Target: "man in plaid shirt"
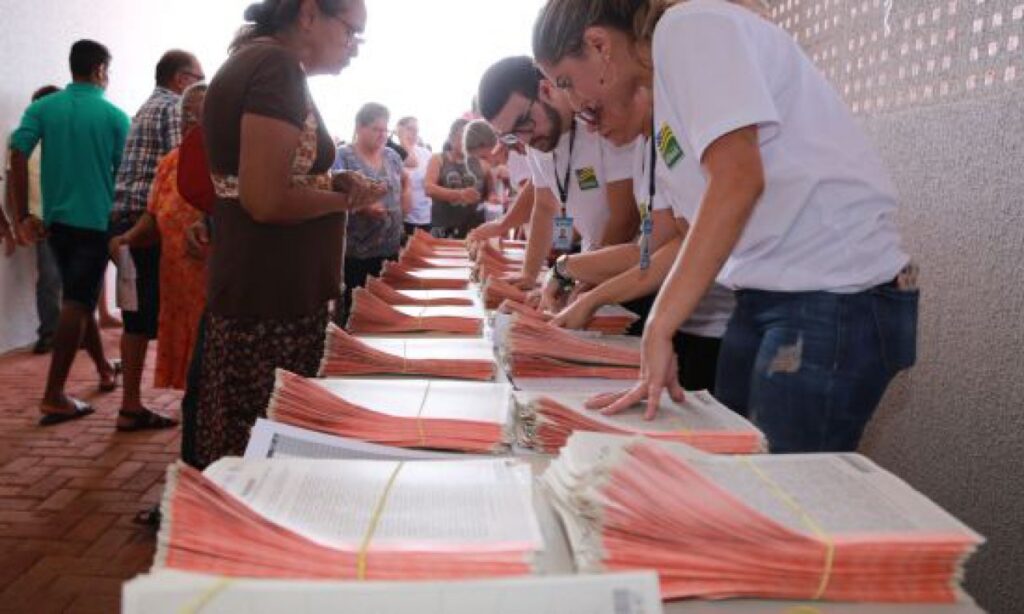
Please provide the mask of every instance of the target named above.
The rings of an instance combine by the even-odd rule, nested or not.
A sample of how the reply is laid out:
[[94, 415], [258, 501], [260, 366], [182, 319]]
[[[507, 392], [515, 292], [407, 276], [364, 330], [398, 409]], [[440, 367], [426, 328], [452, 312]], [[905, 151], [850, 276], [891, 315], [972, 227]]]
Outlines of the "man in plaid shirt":
[[[133, 120], [116, 181], [114, 206], [111, 216], [111, 244], [133, 227], [147, 209], [151, 187], [160, 160], [180, 144], [180, 96], [186, 88], [205, 79], [201, 66], [195, 56], [185, 51], [171, 50], [162, 56], [156, 67], [156, 88], [140, 109]], [[117, 426], [119, 430], [134, 430], [165, 427], [169, 423], [143, 406], [141, 398], [141, 381], [149, 341], [156, 338], [159, 309], [159, 269], [160, 249], [158, 244], [150, 247], [130, 249], [136, 272], [137, 310], [123, 312], [124, 328], [121, 344], [124, 378], [124, 395]]]

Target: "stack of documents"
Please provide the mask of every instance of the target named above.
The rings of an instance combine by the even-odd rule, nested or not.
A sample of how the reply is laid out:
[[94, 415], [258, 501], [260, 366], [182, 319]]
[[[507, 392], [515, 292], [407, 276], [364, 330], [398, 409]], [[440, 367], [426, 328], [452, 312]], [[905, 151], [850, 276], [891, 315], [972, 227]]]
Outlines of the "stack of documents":
[[[638, 319], [637, 315], [621, 306], [616, 304], [601, 306], [587, 324], [586, 330], [611, 335], [623, 335], [633, 323]], [[522, 302], [511, 299], [505, 299], [497, 308], [501, 313], [516, 314], [543, 322], [547, 322], [554, 318], [553, 314], [543, 312]]]
[[469, 290], [397, 290], [376, 277], [368, 277], [365, 287], [370, 293], [391, 305], [418, 306], [474, 306], [473, 292]]
[[349, 331], [357, 334], [430, 332], [460, 335], [481, 335], [485, 318], [482, 310], [476, 307], [443, 306], [439, 307], [425, 306], [396, 306], [390, 305], [364, 288], [357, 288], [353, 293], [352, 309], [348, 323]]
[[706, 452], [732, 454], [749, 454], [767, 451], [766, 438], [753, 424], [720, 403], [707, 391], [687, 392], [683, 403], [674, 402], [666, 392], [660, 401], [658, 415], [652, 420], [643, 419], [646, 403], [636, 405], [619, 414], [607, 415], [586, 408], [589, 393], [562, 393], [542, 394], [519, 392], [514, 395], [518, 416], [518, 438], [521, 445], [550, 453], [556, 452], [563, 447], [573, 432], [585, 431], [625, 435], [640, 435], [658, 440], [685, 443]]
[[614, 345], [598, 339], [586, 339], [572, 332], [552, 326], [536, 319], [515, 315], [504, 335], [503, 354], [510, 376], [514, 378], [549, 377], [572, 378], [586, 377], [616, 379], [635, 379], [639, 376], [640, 358], [639, 350]]
[[257, 461], [225, 457], [201, 473], [181, 463], [170, 467], [161, 508], [163, 518], [153, 570], [169, 569], [234, 577], [385, 580], [446, 579], [527, 575], [533, 571], [533, 561], [543, 542], [533, 506], [530, 467], [509, 459], [442, 461], [309, 460], [281, 459]]
[[401, 263], [384, 262], [381, 279], [396, 289], [443, 290], [458, 290], [468, 288], [471, 276], [471, 268], [411, 268]]
[[467, 255], [460, 257], [426, 257], [419, 254], [403, 251], [399, 258], [399, 262], [408, 268], [419, 268], [423, 269], [436, 268], [462, 268], [460, 269], [472, 268], [474, 264]]
[[319, 373], [322, 377], [381, 375], [436, 377], [487, 381], [495, 379], [497, 363], [492, 345], [488, 341], [478, 338], [440, 339], [406, 338], [355, 338], [332, 323], [328, 325], [324, 356]]
[[525, 303], [527, 299], [526, 293], [499, 276], [491, 275], [482, 283], [482, 295], [486, 309], [497, 309], [504, 302], [508, 300], [520, 303]]
[[510, 387], [506, 384], [428, 380], [308, 379], [279, 369], [266, 414], [272, 420], [315, 431], [387, 445], [484, 453], [503, 453], [514, 438]]
[[374, 614], [381, 613], [466, 614], [509, 614], [516, 612], [535, 614], [660, 614], [663, 610], [658, 591], [657, 575], [649, 572], [594, 575], [566, 575], [437, 582], [376, 582], [226, 579], [210, 575], [168, 571], [139, 576], [124, 585], [123, 614], [176, 614], [199, 611], [191, 606], [202, 603], [201, 614], [221, 614], [285, 612], [292, 614]]
[[738, 456], [709, 455], [682, 444], [577, 432], [542, 478], [567, 530], [580, 571], [651, 569], [659, 571], [664, 598], [700, 597], [709, 598], [748, 597], [875, 602], [953, 602], [963, 597], [960, 587], [964, 563], [984, 539], [895, 476], [858, 454], [829, 454]]

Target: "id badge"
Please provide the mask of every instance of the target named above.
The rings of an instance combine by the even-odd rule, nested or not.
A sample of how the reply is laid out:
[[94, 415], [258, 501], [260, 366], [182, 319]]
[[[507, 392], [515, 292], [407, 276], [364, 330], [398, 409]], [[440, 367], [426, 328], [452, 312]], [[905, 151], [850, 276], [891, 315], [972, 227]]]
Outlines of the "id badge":
[[574, 233], [573, 232], [573, 218], [568, 216], [559, 216], [554, 219], [554, 225], [553, 248], [557, 251], [568, 252], [572, 249]]
[[641, 271], [647, 270], [650, 266], [651, 258], [650, 242], [653, 230], [653, 221], [650, 215], [645, 215], [641, 223], [640, 252], [640, 256], [639, 267]]

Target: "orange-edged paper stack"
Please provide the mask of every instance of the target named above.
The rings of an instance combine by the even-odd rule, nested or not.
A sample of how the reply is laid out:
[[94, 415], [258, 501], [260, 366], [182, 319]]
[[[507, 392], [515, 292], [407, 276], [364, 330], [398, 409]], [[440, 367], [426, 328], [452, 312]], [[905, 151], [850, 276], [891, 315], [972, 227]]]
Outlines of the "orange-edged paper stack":
[[408, 243], [417, 243], [426, 245], [435, 249], [449, 249], [453, 250], [460, 249], [464, 252], [466, 251], [466, 242], [461, 239], [438, 238], [421, 229], [416, 229], [410, 238]]
[[411, 269], [448, 268], [472, 268], [475, 263], [467, 257], [458, 258], [446, 257], [426, 257], [404, 251], [399, 258], [399, 262], [403, 265]]
[[170, 466], [161, 506], [162, 520], [153, 568], [251, 578], [378, 580], [430, 580], [531, 574], [534, 555], [544, 547], [533, 508], [529, 467], [507, 459], [408, 461], [279, 459], [249, 460], [228, 457], [215, 462], [203, 474], [181, 463]]
[[940, 603], [960, 600], [964, 562], [984, 539], [899, 479], [858, 454], [826, 454], [735, 456], [706, 454], [682, 444], [576, 432], [542, 478], [567, 529], [580, 572], [652, 568], [659, 572], [664, 599], [698, 597], [715, 599], [735, 597], [866, 602]]
[[392, 306], [372, 294], [364, 288], [357, 288], [353, 293], [353, 303], [348, 325], [349, 331], [355, 334], [372, 334], [426, 332], [442, 333], [460, 335], [480, 335], [483, 327], [483, 315], [477, 307], [444, 307]]
[[419, 258], [468, 259], [470, 254], [466, 248], [457, 248], [433, 247], [422, 242], [416, 242], [410, 240], [402, 251], [402, 255], [414, 256]]
[[381, 280], [374, 277], [368, 277], [365, 287], [371, 294], [391, 305], [412, 306], [472, 306], [474, 302], [468, 290], [428, 290], [424, 291], [414, 290], [399, 291]]
[[395, 380], [307, 379], [279, 368], [266, 415], [272, 420], [301, 428], [378, 444], [409, 448], [422, 448], [481, 453], [498, 453], [506, 451], [513, 438], [509, 385], [439, 380]]
[[467, 288], [470, 280], [471, 270], [467, 268], [447, 268], [419, 269], [409, 268], [399, 263], [385, 262], [383, 268], [381, 279], [396, 289], [417, 289], [421, 290], [436, 289], [452, 289], [457, 290]]
[[488, 309], [497, 309], [504, 301], [509, 300], [522, 304], [526, 302], [527, 296], [525, 292], [508, 282], [497, 276], [490, 276], [483, 282], [482, 289], [482, 293], [485, 306]]
[[576, 430], [623, 435], [640, 435], [659, 440], [684, 443], [709, 453], [744, 454], [765, 452], [767, 448], [765, 437], [753, 424], [720, 403], [707, 391], [687, 392], [683, 403], [674, 402], [666, 392], [659, 405], [659, 411], [654, 420], [645, 420], [643, 416], [646, 404], [638, 404], [619, 414], [607, 416], [584, 407], [590, 393], [554, 393], [542, 394], [517, 392], [515, 396], [518, 418], [518, 439], [521, 444], [548, 453], [556, 453]]
[[323, 377], [390, 375], [449, 378], [484, 381], [493, 380], [498, 368], [491, 343], [483, 339], [441, 339], [355, 338], [331, 322], [328, 326], [324, 354], [319, 375]]
[[510, 376], [514, 378], [568, 378], [591, 377], [611, 379], [634, 379], [638, 377], [640, 365], [640, 352], [635, 349], [620, 347], [598, 340], [585, 339], [573, 333], [530, 318], [517, 315], [513, 319], [505, 336], [503, 354]]
[[[587, 324], [586, 330], [611, 335], [622, 335], [639, 318], [635, 314], [618, 305], [605, 305], [598, 310]], [[498, 307], [498, 312], [510, 314], [516, 314], [542, 322], [549, 322], [554, 316], [540, 311], [514, 299], [506, 299]]]

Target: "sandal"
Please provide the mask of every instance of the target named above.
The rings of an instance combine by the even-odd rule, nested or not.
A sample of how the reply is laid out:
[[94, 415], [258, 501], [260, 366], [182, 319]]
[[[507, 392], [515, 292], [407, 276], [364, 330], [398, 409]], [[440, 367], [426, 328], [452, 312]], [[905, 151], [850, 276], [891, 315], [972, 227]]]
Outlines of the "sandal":
[[127, 425], [117, 425], [116, 430], [122, 432], [135, 432], [145, 430], [160, 430], [174, 427], [178, 425], [178, 421], [166, 417], [144, 408], [140, 411], [128, 411], [122, 410], [118, 412], [119, 417], [131, 419], [131, 423]]
[[99, 387], [99, 391], [105, 393], [115, 391], [118, 385], [118, 379], [123, 373], [123, 366], [121, 360], [113, 360], [111, 362], [112, 372], [109, 377], [109, 379], [101, 375]]
[[95, 411], [93, 407], [86, 403], [77, 399], [69, 398], [68, 400], [72, 407], [72, 411], [67, 413], [54, 412], [50, 413], [45, 413], [40, 419], [38, 423], [41, 426], [52, 426], [85, 417], [94, 413]]

